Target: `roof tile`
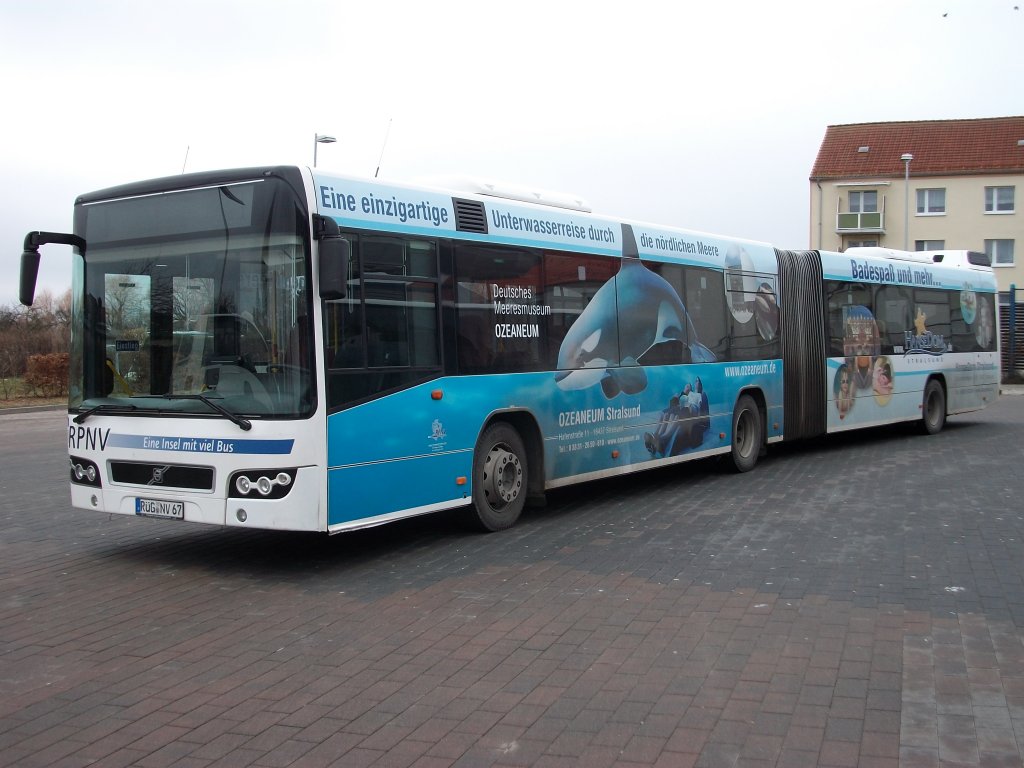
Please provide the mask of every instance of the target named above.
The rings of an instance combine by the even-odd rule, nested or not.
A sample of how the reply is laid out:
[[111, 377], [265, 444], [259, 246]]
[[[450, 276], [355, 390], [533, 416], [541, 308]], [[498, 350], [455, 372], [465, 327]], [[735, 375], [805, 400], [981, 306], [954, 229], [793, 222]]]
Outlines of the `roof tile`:
[[[810, 176], [811, 181], [871, 177], [902, 177], [906, 169], [900, 155], [909, 152], [914, 156], [909, 168], [912, 177], [1012, 173], [1024, 173], [1024, 147], [1017, 142], [1024, 139], [1024, 116], [979, 119], [865, 123], [828, 126]], [[868, 152], [857, 152], [863, 146], [869, 147]]]

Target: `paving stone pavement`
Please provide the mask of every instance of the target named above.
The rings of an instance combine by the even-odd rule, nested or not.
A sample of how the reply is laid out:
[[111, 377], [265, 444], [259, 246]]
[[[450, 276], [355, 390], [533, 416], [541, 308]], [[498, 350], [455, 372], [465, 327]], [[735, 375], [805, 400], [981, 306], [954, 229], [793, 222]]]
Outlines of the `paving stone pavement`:
[[220, 530], [173, 522], [118, 518], [73, 511], [68, 501], [62, 412], [7, 414], [0, 421], [0, 766], [588, 766], [1020, 766], [1024, 732], [1023, 398], [1004, 396], [986, 412], [952, 418], [942, 434], [924, 438], [902, 427], [773, 448], [754, 472], [735, 476], [713, 460], [560, 491], [510, 531], [492, 535], [467, 534], [453, 515], [439, 515], [339, 536]]

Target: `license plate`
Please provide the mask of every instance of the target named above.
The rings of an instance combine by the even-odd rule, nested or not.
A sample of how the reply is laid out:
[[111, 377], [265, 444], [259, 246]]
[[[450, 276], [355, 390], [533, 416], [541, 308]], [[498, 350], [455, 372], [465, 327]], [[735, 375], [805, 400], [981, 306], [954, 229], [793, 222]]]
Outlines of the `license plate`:
[[176, 519], [183, 519], [184, 515], [184, 502], [136, 498], [136, 507], [135, 511], [136, 515], [150, 517]]

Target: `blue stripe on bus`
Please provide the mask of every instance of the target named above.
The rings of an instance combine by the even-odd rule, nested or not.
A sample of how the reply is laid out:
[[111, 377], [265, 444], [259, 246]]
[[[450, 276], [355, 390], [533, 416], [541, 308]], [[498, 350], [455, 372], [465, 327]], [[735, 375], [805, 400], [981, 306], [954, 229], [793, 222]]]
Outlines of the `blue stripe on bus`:
[[241, 455], [245, 454], [278, 455], [291, 453], [294, 443], [292, 439], [265, 440], [261, 439], [233, 439], [156, 435], [134, 435], [113, 433], [109, 436], [108, 446], [122, 448], [202, 454], [226, 454]]

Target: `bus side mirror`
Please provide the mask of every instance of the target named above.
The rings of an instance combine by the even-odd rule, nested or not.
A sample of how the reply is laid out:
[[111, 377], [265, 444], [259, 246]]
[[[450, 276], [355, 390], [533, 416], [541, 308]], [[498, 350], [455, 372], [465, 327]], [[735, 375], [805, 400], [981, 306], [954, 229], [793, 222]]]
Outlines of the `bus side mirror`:
[[339, 228], [335, 220], [329, 217], [313, 214], [313, 230], [315, 239], [319, 241], [318, 281], [320, 297], [325, 300], [345, 299], [347, 286], [348, 267], [351, 256], [351, 247], [349, 242], [341, 237]]
[[342, 299], [346, 297], [348, 267], [351, 256], [350, 242], [338, 236], [324, 238], [320, 242], [319, 275], [319, 292], [321, 299], [330, 300]]
[[28, 232], [24, 240], [23, 252], [21, 258], [21, 267], [19, 293], [19, 301], [26, 306], [31, 306], [34, 300], [40, 257], [39, 247], [44, 244], [52, 243], [70, 245], [78, 249], [79, 253], [84, 255], [86, 250], [86, 242], [82, 237], [68, 233], [59, 233], [38, 231]]
[[34, 300], [34, 295], [41, 255], [38, 250], [25, 248], [21, 256], [19, 301], [25, 306], [31, 306]]

